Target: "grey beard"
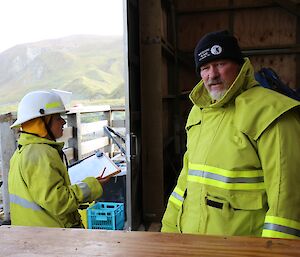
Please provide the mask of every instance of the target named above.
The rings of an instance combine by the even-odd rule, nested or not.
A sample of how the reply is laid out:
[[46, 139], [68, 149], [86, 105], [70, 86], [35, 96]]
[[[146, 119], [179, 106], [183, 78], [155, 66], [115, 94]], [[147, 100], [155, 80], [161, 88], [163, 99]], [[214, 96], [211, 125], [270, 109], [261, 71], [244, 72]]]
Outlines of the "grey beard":
[[214, 92], [216, 91], [212, 92], [209, 92], [209, 94], [212, 100], [214, 101], [218, 101], [225, 95], [226, 91], [227, 90], [222, 90], [224, 91]]

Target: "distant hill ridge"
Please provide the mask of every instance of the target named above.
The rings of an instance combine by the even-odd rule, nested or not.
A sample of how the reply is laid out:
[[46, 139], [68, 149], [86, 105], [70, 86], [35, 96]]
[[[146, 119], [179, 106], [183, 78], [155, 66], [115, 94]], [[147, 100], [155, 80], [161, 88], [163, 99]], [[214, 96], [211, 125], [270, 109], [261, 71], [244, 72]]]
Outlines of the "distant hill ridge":
[[112, 99], [124, 97], [124, 86], [123, 75], [124, 71], [123, 46], [122, 37], [112, 37], [80, 35], [75, 35], [63, 38], [47, 40], [15, 46], [1, 53], [0, 54], [0, 105], [14, 105], [19, 102], [23, 95], [32, 90], [43, 89], [50, 89], [55, 88], [70, 91], [73, 93], [72, 99], [78, 100], [83, 99], [89, 100], [102, 99]]

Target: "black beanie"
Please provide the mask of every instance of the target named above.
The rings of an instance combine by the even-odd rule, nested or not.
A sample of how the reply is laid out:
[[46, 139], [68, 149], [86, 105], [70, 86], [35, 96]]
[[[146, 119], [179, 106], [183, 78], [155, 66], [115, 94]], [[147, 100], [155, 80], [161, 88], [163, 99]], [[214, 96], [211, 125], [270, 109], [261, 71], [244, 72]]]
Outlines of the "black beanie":
[[235, 61], [239, 64], [242, 64], [244, 62], [242, 54], [236, 38], [230, 34], [227, 30], [222, 30], [224, 31], [220, 31], [209, 33], [202, 37], [195, 48], [194, 55], [196, 68], [196, 72], [199, 76], [200, 72], [200, 67], [205, 64], [211, 61], [219, 59], [230, 59]]

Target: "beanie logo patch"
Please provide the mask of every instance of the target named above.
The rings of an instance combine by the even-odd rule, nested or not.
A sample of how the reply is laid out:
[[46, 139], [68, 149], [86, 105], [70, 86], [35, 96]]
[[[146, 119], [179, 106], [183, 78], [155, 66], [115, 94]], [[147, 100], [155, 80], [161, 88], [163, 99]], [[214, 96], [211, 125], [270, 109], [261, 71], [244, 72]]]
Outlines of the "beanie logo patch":
[[199, 58], [198, 60], [199, 62], [206, 58], [211, 56], [212, 55], [217, 55], [221, 54], [223, 49], [222, 48], [220, 45], [215, 45], [210, 48], [208, 48], [204, 50], [199, 53], [198, 54]]
[[199, 53], [198, 52], [199, 60], [200, 61], [210, 56], [211, 55], [210, 52], [210, 48], [206, 49], [202, 51]]
[[211, 53], [214, 55], [218, 55], [222, 53], [222, 47], [219, 45], [215, 45], [211, 47]]

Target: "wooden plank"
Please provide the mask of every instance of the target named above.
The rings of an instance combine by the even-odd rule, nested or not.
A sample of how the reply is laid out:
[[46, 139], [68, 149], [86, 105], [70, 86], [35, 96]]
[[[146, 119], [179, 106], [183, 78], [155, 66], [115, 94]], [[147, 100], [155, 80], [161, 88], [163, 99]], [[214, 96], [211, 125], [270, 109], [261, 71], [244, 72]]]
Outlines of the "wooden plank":
[[88, 153], [90, 153], [100, 148], [102, 148], [108, 145], [109, 145], [109, 141], [108, 137], [102, 137], [100, 138], [96, 138], [98, 139], [91, 140], [84, 142], [81, 143], [81, 151], [82, 155], [84, 155]]
[[176, 6], [177, 4], [177, 15], [188, 15], [198, 13], [217, 12], [232, 11], [244, 9], [253, 9], [269, 7], [274, 7], [274, 1], [268, 0], [232, 0], [228, 1], [220, 0], [213, 1], [209, 0], [188, 0], [190, 1], [182, 0], [178, 0]]
[[168, 75], [168, 68], [169, 70], [168, 63], [169, 65], [168, 60], [165, 56], [162, 56], [161, 65], [161, 72], [162, 76], [161, 77], [162, 93], [162, 97], [165, 97], [169, 95], [170, 94], [169, 90]]
[[246, 10], [240, 11], [235, 13], [234, 26], [234, 31], [240, 43], [240, 47], [252, 47], [267, 46], [276, 45], [274, 46], [283, 45], [288, 45], [296, 43], [296, 29], [297, 21], [296, 17], [288, 13], [280, 8], [263, 8], [265, 9], [251, 10]]
[[[103, 128], [103, 126], [107, 126], [108, 125], [108, 121], [106, 120], [101, 120], [101, 121], [86, 123], [81, 123], [81, 135], [85, 135], [97, 132], [103, 132]], [[101, 136], [103, 136], [103, 133], [102, 134]]]
[[189, 11], [195, 9], [215, 8], [226, 8], [228, 5], [230, 1], [228, 0], [200, 0], [202, 1], [196, 0], [177, 0], [176, 2], [176, 6], [178, 11]]
[[[164, 203], [164, 182], [163, 159], [163, 149], [162, 126], [163, 126], [162, 117], [163, 106], [162, 105], [162, 46], [161, 42], [162, 26], [161, 22], [162, 16], [161, 1], [139, 1], [140, 37], [140, 82], [142, 85], [140, 94], [141, 100], [141, 111], [146, 118], [141, 120], [141, 141], [137, 141], [142, 147], [148, 151], [141, 151], [142, 157], [141, 161], [143, 192], [142, 191], [143, 203], [143, 214], [145, 220], [160, 220], [163, 214], [165, 208]], [[155, 181], [155, 187], [153, 187], [153, 181]], [[132, 181], [134, 182], [135, 178], [133, 176]]]
[[173, 116], [172, 109], [173, 109], [170, 103], [168, 102], [164, 102], [163, 105], [163, 131], [162, 129], [163, 136], [163, 140], [165, 141], [167, 137], [172, 135], [172, 131], [173, 127], [171, 123]]
[[100, 112], [112, 110], [111, 109], [109, 105], [95, 105], [93, 106], [82, 106], [70, 108], [68, 113], [67, 114], [67, 115], [75, 113], [85, 113]]
[[[191, 91], [194, 87], [200, 80], [200, 77], [197, 77], [194, 66], [194, 62], [193, 65], [193, 67], [188, 69], [188, 68], [184, 66], [180, 66], [178, 76], [178, 78], [180, 89], [179, 89], [181, 93], [188, 91]], [[193, 60], [192, 56], [191, 59], [192, 60]]]
[[163, 7], [162, 11], [161, 20], [161, 25], [162, 31], [161, 35], [164, 40], [167, 41], [168, 41], [168, 15], [165, 9]]
[[68, 144], [68, 146], [74, 149], [74, 156], [75, 160], [79, 160], [82, 158], [81, 141], [81, 114], [79, 113], [75, 113], [71, 114], [68, 114], [67, 118], [67, 122], [68, 126], [73, 128], [73, 137], [69, 139]]
[[8, 180], [9, 166], [10, 160], [16, 148], [16, 134], [14, 134], [14, 130], [10, 129], [10, 124], [11, 126], [14, 120], [14, 116], [10, 113], [8, 114], [0, 115], [0, 159], [1, 179], [3, 182], [2, 187], [1, 185], [3, 203], [4, 217], [5, 222], [10, 220], [9, 194], [8, 189]]
[[114, 112], [125, 112], [125, 107], [123, 106], [110, 106], [111, 111]]
[[112, 129], [116, 132], [124, 136], [125, 137], [126, 132], [126, 128], [124, 127], [113, 127]]
[[292, 14], [293, 14], [298, 17], [300, 17], [300, 6], [295, 3], [291, 2], [293, 1], [285, 0], [275, 0], [274, 2], [278, 4], [279, 6]]
[[57, 139], [58, 142], [63, 142], [67, 143], [69, 139], [71, 139], [73, 136], [73, 128], [71, 127], [65, 127], [63, 130], [63, 136]]
[[121, 127], [125, 127], [123, 128], [127, 127], [125, 125], [125, 120], [112, 120], [111, 123], [112, 121], [111, 127], [112, 125], [113, 129]]
[[299, 256], [300, 248], [300, 240], [246, 237], [227, 237], [207, 236], [184, 234], [132, 231], [133, 232], [119, 231], [92, 230], [26, 227], [0, 226], [0, 240], [1, 256], [16, 256], [20, 257], [41, 256], [68, 256], [128, 256], [132, 257], [139, 256], [167, 256], [171, 257], [184, 256], [227, 257], [237, 256], [276, 257], [287, 256], [294, 257]]
[[178, 42], [178, 46], [179, 50], [193, 52], [194, 49], [199, 39], [205, 34], [213, 31], [225, 29], [229, 27], [229, 12], [219, 12], [217, 13], [211, 13], [195, 14], [187, 16], [182, 16], [178, 17], [178, 26], [177, 30], [178, 36], [177, 35]]
[[244, 1], [238, 0], [233, 0], [233, 6], [236, 7], [246, 7], [244, 8], [256, 7], [270, 5], [274, 4], [272, 0], [242, 0]]
[[296, 88], [297, 87], [296, 78], [297, 73], [296, 66], [296, 59], [295, 55], [272, 55], [268, 56], [256, 56], [250, 57], [250, 59], [254, 67], [255, 71], [258, 71], [260, 68], [265, 67], [270, 67], [276, 71], [276, 72], [282, 80], [282, 81], [292, 88]]
[[[296, 88], [299, 89], [300, 87], [300, 71], [299, 73], [300, 69], [300, 54], [297, 54], [295, 59], [296, 65], [296, 78], [295, 85], [297, 85]], [[296, 38], [296, 42], [299, 46], [300, 42], [300, 18], [298, 15], [297, 19]]]

